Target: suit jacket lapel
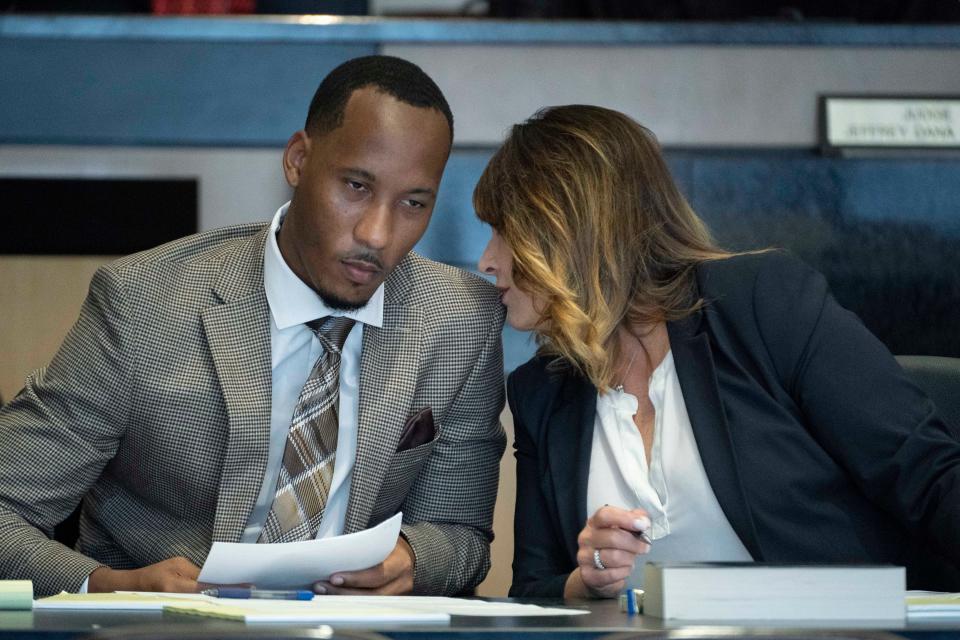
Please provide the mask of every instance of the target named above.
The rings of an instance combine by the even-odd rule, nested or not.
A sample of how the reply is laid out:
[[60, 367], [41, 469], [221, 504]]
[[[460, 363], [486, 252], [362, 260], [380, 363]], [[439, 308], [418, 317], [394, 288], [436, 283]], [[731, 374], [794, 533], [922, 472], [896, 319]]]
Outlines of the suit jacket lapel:
[[263, 254], [266, 234], [264, 230], [240, 244], [236, 253], [228, 259], [214, 290], [223, 303], [205, 309], [202, 318], [212, 359], [220, 382], [229, 420], [229, 433], [223, 460], [218, 499], [214, 522], [213, 541], [239, 541], [262, 484], [269, 453], [272, 374], [269, 308], [263, 284]]
[[589, 471], [596, 404], [596, 389], [583, 377], [573, 372], [563, 372], [563, 384], [558, 386], [558, 397], [553, 410], [546, 415], [547, 424], [543, 426], [546, 432], [549, 473], [553, 485], [562, 536], [571, 557], [575, 560], [578, 546], [577, 536], [585, 524], [587, 483]]
[[681, 321], [668, 323], [668, 331], [678, 377], [702, 462], [712, 489], [726, 517], [754, 560], [764, 560], [753, 521], [748, 507], [739, 475], [735, 452], [719, 391], [710, 340], [703, 328], [704, 312], [701, 310]]
[[422, 325], [422, 314], [420, 308], [385, 302], [383, 327], [364, 326], [360, 372], [358, 428], [356, 458], [352, 476], [344, 532], [349, 533], [367, 528], [387, 468], [395, 450], [412, 401], [420, 368]]

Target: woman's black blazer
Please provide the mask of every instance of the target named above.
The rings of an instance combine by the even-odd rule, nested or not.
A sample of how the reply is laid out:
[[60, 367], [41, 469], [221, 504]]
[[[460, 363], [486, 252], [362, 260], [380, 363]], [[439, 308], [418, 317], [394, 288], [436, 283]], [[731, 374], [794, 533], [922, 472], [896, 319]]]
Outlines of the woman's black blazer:
[[[695, 439], [709, 482], [728, 521], [756, 562], [890, 563], [906, 566], [909, 587], [960, 591], [960, 435], [939, 418], [931, 401], [907, 379], [887, 349], [852, 314], [835, 303], [822, 276], [785, 252], [766, 252], [705, 263], [697, 268], [696, 282], [706, 306], [682, 321], [667, 323], [672, 352]], [[514, 419], [517, 466], [517, 494], [512, 596], [560, 596], [568, 574], [576, 567], [577, 536], [586, 521], [586, 493], [597, 391], [584, 377], [543, 357], [535, 357], [508, 376], [508, 399]]]

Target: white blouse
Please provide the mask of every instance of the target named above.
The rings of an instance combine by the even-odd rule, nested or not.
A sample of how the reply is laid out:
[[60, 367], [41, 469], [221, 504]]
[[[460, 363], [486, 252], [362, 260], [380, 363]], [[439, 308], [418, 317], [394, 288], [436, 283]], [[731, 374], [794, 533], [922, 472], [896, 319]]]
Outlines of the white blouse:
[[675, 368], [672, 352], [668, 353], [653, 373], [649, 383], [649, 396], [655, 410], [654, 434], [649, 467], [646, 459], [643, 439], [633, 420], [638, 408], [638, 399], [631, 394], [615, 390], [598, 395], [587, 490], [587, 517], [606, 504], [629, 509], [640, 508], [647, 512], [653, 525], [647, 534], [653, 541], [650, 552], [637, 559], [627, 586], [642, 587], [644, 566], [647, 561], [752, 561], [751, 557], [720, 508], [703, 467]]

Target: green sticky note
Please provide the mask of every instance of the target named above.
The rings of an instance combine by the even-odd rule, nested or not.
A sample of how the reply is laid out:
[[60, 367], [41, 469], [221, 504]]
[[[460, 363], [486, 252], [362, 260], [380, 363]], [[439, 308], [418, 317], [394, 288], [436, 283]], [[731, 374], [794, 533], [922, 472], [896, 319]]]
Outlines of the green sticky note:
[[0, 580], [0, 610], [28, 610], [32, 609], [33, 601], [33, 588], [32, 581], [28, 580]]

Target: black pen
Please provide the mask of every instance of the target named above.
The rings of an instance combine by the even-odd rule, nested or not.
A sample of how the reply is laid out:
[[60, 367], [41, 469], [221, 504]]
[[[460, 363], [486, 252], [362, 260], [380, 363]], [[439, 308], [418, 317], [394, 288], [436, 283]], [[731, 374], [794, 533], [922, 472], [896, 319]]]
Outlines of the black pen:
[[652, 546], [652, 540], [648, 536], [645, 531], [630, 531], [634, 536], [642, 541], [647, 544]]
[[[637, 531], [629, 531], [633, 536], [639, 539], [648, 545], [652, 546], [652, 541], [643, 529]], [[608, 502], [603, 505], [605, 507], [610, 506]]]

